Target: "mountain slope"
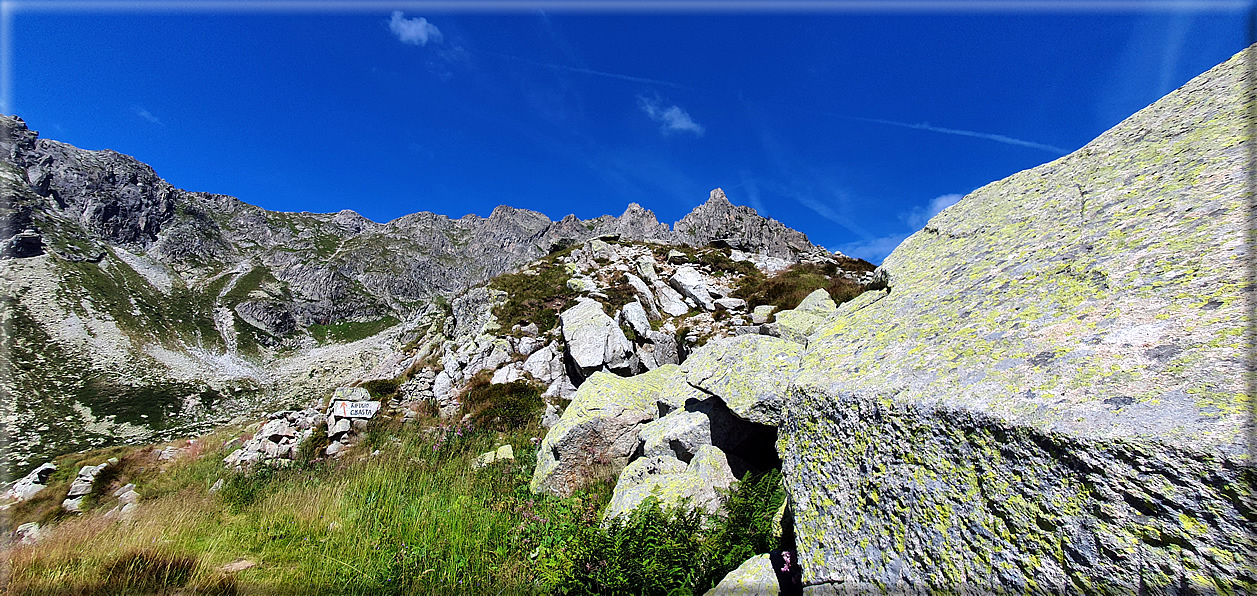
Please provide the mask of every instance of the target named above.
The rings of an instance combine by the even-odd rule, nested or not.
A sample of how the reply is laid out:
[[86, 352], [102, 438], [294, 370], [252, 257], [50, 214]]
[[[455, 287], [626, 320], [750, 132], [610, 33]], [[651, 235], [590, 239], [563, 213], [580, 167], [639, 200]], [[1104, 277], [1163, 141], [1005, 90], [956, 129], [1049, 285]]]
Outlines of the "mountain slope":
[[367, 372], [397, 348], [438, 298], [452, 296], [558, 249], [600, 236], [702, 246], [715, 239], [793, 261], [806, 254], [828, 254], [795, 231], [728, 202], [721, 191], [672, 229], [658, 221], [652, 212], [633, 203], [621, 216], [580, 220], [571, 215], [556, 222], [537, 212], [500, 206], [486, 218], [470, 215], [455, 219], [425, 211], [379, 224], [350, 211], [328, 214], [271, 212], [227, 196], [176, 189], [142, 162], [110, 150], [89, 151], [39, 137], [18, 118], [0, 117], [0, 179], [7, 199], [0, 209], [0, 269], [6, 281], [3, 296], [6, 333], [0, 405], [6, 440], [5, 458], [21, 472], [37, 463], [35, 456], [74, 450], [124, 437], [139, 437], [222, 421], [267, 402], [302, 403]]

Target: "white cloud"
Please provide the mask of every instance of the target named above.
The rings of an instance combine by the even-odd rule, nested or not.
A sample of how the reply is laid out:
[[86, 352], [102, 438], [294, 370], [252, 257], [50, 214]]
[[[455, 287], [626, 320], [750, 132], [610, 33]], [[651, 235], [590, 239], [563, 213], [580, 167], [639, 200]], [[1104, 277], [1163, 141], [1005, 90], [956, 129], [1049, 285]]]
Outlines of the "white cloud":
[[401, 11], [394, 11], [391, 15], [389, 26], [391, 32], [395, 34], [402, 43], [423, 46], [430, 42], [437, 43], [442, 42], [442, 35], [439, 29], [422, 17], [406, 19]]
[[932, 218], [946, 208], [956, 203], [963, 198], [962, 194], [951, 193], [939, 196], [931, 200], [927, 206], [923, 207], [919, 206], [906, 213], [901, 213], [900, 218], [915, 231], [920, 229]]
[[156, 116], [143, 107], [135, 107], [135, 114], [153, 124], [164, 126], [164, 123]]
[[684, 131], [691, 132], [698, 136], [702, 135], [705, 131], [704, 127], [694, 121], [689, 114], [677, 105], [664, 107], [658, 98], [651, 99], [643, 96], [639, 96], [639, 106], [647, 116], [663, 125], [662, 129], [665, 134], [674, 131]]

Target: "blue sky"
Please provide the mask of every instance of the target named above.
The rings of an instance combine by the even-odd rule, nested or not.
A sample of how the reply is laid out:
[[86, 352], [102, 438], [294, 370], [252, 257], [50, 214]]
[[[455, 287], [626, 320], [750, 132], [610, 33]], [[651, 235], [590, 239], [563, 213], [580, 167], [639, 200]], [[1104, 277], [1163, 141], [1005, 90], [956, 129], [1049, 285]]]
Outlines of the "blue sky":
[[805, 232], [817, 244], [877, 262], [933, 213], [988, 182], [1057, 158], [1245, 47], [1247, 15], [1242, 5], [1195, 4], [1178, 11], [952, 12], [792, 13], [718, 11], [659, 14], [517, 10], [509, 14], [415, 10], [413, 4], [355, 12], [52, 12], [27, 3], [11, 16], [4, 112], [18, 114], [43, 135], [89, 149], [109, 148], [138, 157], [179, 188], [228, 194], [268, 209], [325, 212], [352, 209], [381, 223], [415, 211], [486, 215], [498, 204], [533, 209], [552, 217], [619, 215], [630, 201], [640, 203], [671, 224], [723, 186], [730, 199]]

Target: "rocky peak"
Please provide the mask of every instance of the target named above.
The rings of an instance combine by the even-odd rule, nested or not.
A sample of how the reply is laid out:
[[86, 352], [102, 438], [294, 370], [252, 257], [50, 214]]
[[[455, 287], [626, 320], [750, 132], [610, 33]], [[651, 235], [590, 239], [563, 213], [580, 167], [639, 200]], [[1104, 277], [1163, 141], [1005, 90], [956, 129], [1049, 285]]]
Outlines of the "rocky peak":
[[663, 239], [671, 236], [671, 230], [667, 225], [659, 222], [654, 212], [635, 203], [630, 203], [616, 223], [615, 230], [621, 237], [644, 240], [649, 239]]
[[344, 209], [337, 213], [332, 218], [332, 222], [355, 233], [360, 233], [367, 229], [378, 227], [378, 224], [352, 210]]
[[722, 188], [714, 188], [710, 193], [709, 198], [705, 205], [732, 205], [725, 194]]
[[776, 220], [762, 217], [753, 208], [731, 204], [721, 187], [711, 191], [709, 199], [675, 224], [672, 229], [680, 241], [693, 246], [702, 246], [719, 240], [734, 248], [796, 261], [798, 255], [825, 250], [811, 243], [805, 234], [792, 229]]

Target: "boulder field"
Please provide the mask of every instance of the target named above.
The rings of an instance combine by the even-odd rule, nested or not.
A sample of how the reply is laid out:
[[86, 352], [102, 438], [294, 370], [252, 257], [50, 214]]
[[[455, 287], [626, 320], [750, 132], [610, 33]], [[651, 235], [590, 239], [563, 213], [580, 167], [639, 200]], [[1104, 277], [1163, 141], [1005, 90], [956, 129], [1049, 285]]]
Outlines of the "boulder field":
[[1257, 589], [1257, 485], [1253, 459], [1253, 299], [1250, 179], [1253, 90], [1251, 47], [1136, 114], [1069, 156], [985, 186], [938, 215], [889, 255], [875, 279], [878, 289], [836, 306], [819, 294], [776, 316], [781, 338], [757, 335], [719, 339], [699, 348], [680, 366], [668, 365], [629, 379], [594, 372], [541, 444], [532, 490], [563, 495], [604, 474], [620, 474], [612, 512], [624, 512], [651, 493], [669, 502], [685, 496], [710, 509], [713, 487], [725, 486], [744, 471], [781, 465], [807, 593], [932, 591], [1068, 593], [1250, 593]]

